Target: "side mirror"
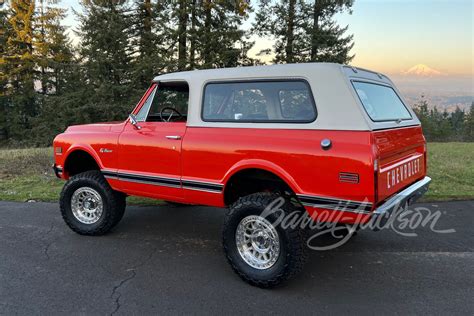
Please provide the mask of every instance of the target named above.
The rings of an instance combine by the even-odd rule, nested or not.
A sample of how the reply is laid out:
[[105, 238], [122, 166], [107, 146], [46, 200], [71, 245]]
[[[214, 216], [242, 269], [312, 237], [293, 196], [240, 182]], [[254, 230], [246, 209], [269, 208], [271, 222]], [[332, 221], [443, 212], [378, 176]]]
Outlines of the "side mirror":
[[129, 116], [129, 120], [132, 125], [138, 130], [142, 129], [141, 128], [141, 127], [138, 123], [136, 116], [134, 114], [130, 114]]

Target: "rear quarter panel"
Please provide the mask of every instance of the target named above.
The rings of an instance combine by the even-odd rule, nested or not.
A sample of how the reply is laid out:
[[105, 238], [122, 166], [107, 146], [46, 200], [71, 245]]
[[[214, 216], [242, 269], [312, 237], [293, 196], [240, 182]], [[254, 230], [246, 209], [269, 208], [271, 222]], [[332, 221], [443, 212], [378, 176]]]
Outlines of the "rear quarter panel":
[[[225, 184], [234, 173], [247, 168], [261, 168], [272, 172], [281, 177], [298, 194], [316, 195], [322, 197], [330, 197], [358, 201], [364, 201], [367, 197], [369, 202], [373, 202], [374, 184], [373, 162], [370, 132], [301, 130], [238, 128], [210, 128], [188, 127], [182, 146], [182, 173], [184, 178], [221, 183]], [[360, 179], [360, 184], [341, 183], [339, 179], [339, 172], [359, 173]], [[331, 149], [326, 151], [321, 148], [320, 141], [326, 138], [330, 139], [333, 145]], [[211, 205], [224, 206], [223, 196], [215, 197], [205, 197], [212, 200]], [[197, 195], [190, 198], [198, 198]]]

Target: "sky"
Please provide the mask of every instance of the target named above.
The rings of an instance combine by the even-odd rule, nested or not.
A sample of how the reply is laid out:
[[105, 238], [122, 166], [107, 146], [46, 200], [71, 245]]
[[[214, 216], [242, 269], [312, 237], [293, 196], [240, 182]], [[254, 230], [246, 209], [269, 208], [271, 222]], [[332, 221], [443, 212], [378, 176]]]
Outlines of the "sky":
[[[336, 15], [336, 19], [342, 26], [349, 25], [348, 34], [354, 34], [355, 45], [351, 53], [355, 55], [352, 65], [390, 74], [398, 74], [418, 64], [423, 64], [448, 75], [474, 76], [473, 54], [474, 36], [473, 24], [474, 8], [474, 0], [355, 0], [352, 14], [344, 13]], [[254, 54], [262, 49], [271, 47], [271, 41], [260, 38], [254, 38], [256, 44], [250, 53]], [[79, 0], [62, 0], [61, 6], [80, 10]], [[64, 23], [68, 26], [76, 28], [77, 22], [70, 9], [69, 15]], [[250, 25], [249, 21], [244, 25]]]

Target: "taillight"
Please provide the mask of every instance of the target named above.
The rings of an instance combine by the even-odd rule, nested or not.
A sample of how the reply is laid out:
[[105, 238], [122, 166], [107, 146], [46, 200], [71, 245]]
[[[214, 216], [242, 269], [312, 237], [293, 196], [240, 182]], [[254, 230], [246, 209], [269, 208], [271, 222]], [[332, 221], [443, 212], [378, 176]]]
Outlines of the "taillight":
[[379, 165], [379, 161], [380, 160], [376, 159], [374, 161], [374, 204], [375, 206], [378, 202], [378, 187]]
[[424, 146], [424, 171], [426, 176], [428, 170], [427, 168], [428, 166], [427, 155], [427, 144], [425, 141]]

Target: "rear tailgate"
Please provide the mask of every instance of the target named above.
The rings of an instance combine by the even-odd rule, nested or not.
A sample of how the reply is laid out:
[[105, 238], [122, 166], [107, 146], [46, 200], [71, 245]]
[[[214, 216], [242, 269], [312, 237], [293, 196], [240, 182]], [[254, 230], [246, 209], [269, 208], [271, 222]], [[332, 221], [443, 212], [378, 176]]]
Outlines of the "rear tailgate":
[[377, 182], [378, 204], [413, 183], [420, 179], [424, 178], [426, 174], [426, 149], [425, 140], [420, 126], [415, 127], [392, 129], [373, 132], [373, 141], [375, 153], [378, 160], [378, 168], [376, 174]]

